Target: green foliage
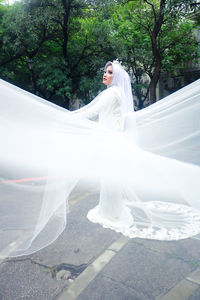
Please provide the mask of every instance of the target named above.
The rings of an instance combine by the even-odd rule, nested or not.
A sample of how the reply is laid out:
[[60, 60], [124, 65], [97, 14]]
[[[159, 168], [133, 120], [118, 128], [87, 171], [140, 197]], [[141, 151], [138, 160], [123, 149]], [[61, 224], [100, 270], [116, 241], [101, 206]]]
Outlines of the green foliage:
[[185, 16], [185, 15], [190, 14], [196, 12], [200, 9], [200, 5], [199, 0], [167, 0], [166, 11], [171, 12], [169, 13], [173, 15], [177, 15], [177, 14]]
[[[122, 61], [132, 76], [134, 91], [138, 99], [137, 105], [139, 109], [147, 104], [150, 85], [153, 80], [159, 59], [161, 63], [158, 72], [158, 77], [162, 72], [175, 73], [181, 72], [187, 61], [198, 57], [197, 44], [192, 32], [197, 25], [191, 18], [191, 13], [194, 9], [195, 0], [188, 2], [184, 0], [182, 4], [180, 0], [136, 0], [132, 1], [122, 0], [24, 0], [9, 6], [2, 5], [4, 1], [0, 0], [0, 73], [1, 77], [60, 105], [68, 107], [77, 97], [87, 104], [102, 88], [102, 73], [106, 61], [118, 58]], [[155, 42], [153, 48], [153, 36], [161, 12], [161, 25], [155, 36]], [[164, 9], [160, 11], [160, 2], [165, 3]], [[27, 63], [31, 58], [32, 66]], [[188, 13], [186, 18], [183, 13]]]
[[198, 47], [196, 38], [192, 35], [192, 31], [194, 27], [192, 23], [185, 20], [178, 24], [178, 26], [173, 26], [169, 32], [169, 35], [164, 39], [163, 52], [163, 60], [162, 62], [163, 66], [162, 70], [165, 72], [167, 71], [171, 73], [175, 72], [180, 71], [185, 68], [185, 63], [194, 60], [198, 57]]
[[[172, 15], [172, 4], [169, 12], [169, 3], [162, 12], [160, 9], [161, 0], [153, 0], [151, 1], [129, 1], [124, 5], [120, 6], [114, 13], [112, 18], [115, 30], [113, 36], [113, 43], [116, 47], [116, 51], [118, 58], [126, 64], [133, 77], [133, 86], [138, 99], [137, 107], [140, 108], [147, 104], [147, 98], [151, 84], [154, 80], [154, 92], [158, 80], [161, 73], [174, 73], [180, 72], [185, 66], [186, 62], [193, 60], [198, 57], [198, 48], [197, 41], [192, 34], [196, 24], [188, 18], [182, 16], [178, 13]], [[159, 19], [159, 14], [163, 14], [163, 17]], [[157, 79], [153, 80], [157, 71]], [[160, 28], [158, 22], [162, 22]], [[185, 50], [187, 46], [187, 52]]]

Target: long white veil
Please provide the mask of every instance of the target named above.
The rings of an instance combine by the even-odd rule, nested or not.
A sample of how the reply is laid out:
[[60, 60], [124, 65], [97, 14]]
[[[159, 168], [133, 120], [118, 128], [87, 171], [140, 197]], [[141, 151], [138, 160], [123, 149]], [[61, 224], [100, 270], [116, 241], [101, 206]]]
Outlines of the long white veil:
[[116, 60], [112, 62], [113, 72], [113, 79], [110, 86], [115, 86], [119, 87], [120, 93], [121, 98], [123, 99], [122, 102], [122, 113], [124, 114], [130, 111], [133, 111], [133, 99], [131, 87], [131, 80], [128, 74], [124, 69], [122, 65]]
[[[68, 207], [67, 198], [81, 177], [87, 182], [96, 181], [103, 177], [105, 181], [114, 188], [120, 185], [126, 204], [130, 209], [134, 219], [134, 226], [130, 229], [125, 228], [120, 231], [130, 237], [140, 237], [162, 239], [168, 240], [186, 238], [200, 232], [200, 154], [200, 80], [196, 82], [141, 111], [127, 114], [124, 132], [114, 132], [106, 129], [91, 121], [79, 119], [68, 111], [20, 89], [0, 79], [0, 136], [1, 140], [0, 157], [0, 257], [29, 254], [38, 250], [53, 242], [65, 228]], [[137, 134], [137, 143], [135, 138]]]

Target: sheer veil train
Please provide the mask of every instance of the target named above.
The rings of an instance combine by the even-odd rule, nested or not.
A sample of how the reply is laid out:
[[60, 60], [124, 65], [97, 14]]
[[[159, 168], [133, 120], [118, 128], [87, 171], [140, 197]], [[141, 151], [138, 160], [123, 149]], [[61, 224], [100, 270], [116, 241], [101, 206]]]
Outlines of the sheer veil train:
[[[195, 82], [154, 104], [140, 111], [134, 112], [128, 99], [132, 99], [128, 75], [119, 63], [114, 62], [109, 65], [113, 67], [113, 79], [111, 84], [88, 105], [74, 112], [70, 112], [10, 84], [0, 79], [0, 135], [1, 139], [0, 156], [0, 241], [0, 257], [30, 254], [52, 243], [66, 227], [66, 219], [68, 208], [67, 198], [80, 179], [84, 178], [86, 184], [97, 181], [101, 182], [100, 200], [98, 206], [87, 213], [89, 220], [115, 230], [131, 238], [138, 237], [165, 240], [174, 240], [186, 238], [200, 233], [200, 87], [200, 80]], [[93, 122], [97, 117], [100, 122]]]

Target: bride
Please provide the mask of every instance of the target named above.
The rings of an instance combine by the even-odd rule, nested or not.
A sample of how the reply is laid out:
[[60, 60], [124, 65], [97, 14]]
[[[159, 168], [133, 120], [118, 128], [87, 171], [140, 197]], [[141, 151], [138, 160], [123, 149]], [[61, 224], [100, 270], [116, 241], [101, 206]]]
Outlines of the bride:
[[200, 93], [199, 80], [149, 107], [137, 112], [133, 112], [133, 101], [129, 76], [119, 62], [115, 61], [106, 64], [102, 82], [108, 87], [89, 104], [78, 110], [70, 112], [0, 80], [1, 139], [0, 158], [1, 173], [0, 200], [1, 219], [0, 224], [0, 257], [15, 256], [33, 253], [53, 242], [66, 227], [67, 199], [79, 180], [83, 177], [85, 184], [100, 181], [100, 197], [99, 204], [87, 213], [88, 220], [117, 231], [131, 238], [137, 237], [164, 240], [175, 240], [189, 237], [200, 233], [200, 204], [199, 200], [200, 158], [199, 154], [200, 128], [199, 114], [200, 110], [199, 91]]
[[[128, 75], [117, 60], [113, 62], [108, 62], [105, 66], [103, 78], [103, 83], [109, 88], [102, 93], [93, 101], [88, 105], [74, 112], [79, 117], [90, 119], [98, 119], [99, 123], [108, 129], [115, 131], [124, 131], [124, 126], [125, 116], [129, 111], [133, 111], [133, 100], [130, 80]], [[114, 185], [103, 178], [102, 178], [101, 182], [99, 206], [89, 212], [87, 217], [91, 221], [100, 223], [105, 227], [112, 228], [120, 231], [121, 226], [131, 226], [133, 222], [133, 218], [125, 205], [121, 189], [118, 185]]]

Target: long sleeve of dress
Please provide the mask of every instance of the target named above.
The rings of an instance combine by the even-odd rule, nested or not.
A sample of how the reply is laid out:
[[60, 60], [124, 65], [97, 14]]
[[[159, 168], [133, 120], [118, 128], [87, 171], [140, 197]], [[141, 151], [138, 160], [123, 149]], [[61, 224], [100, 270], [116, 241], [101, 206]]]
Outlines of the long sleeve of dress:
[[102, 106], [104, 106], [100, 100], [101, 96], [102, 93], [99, 95], [92, 101], [88, 104], [81, 108], [71, 112], [73, 114], [77, 116], [78, 117], [84, 118], [92, 120], [98, 117], [99, 112], [103, 109]]
[[118, 91], [118, 88], [114, 87], [110, 87], [99, 94], [92, 102], [85, 106], [77, 110], [72, 112], [72, 114], [73, 114], [80, 118], [85, 118], [91, 120], [97, 120], [97, 118], [99, 122], [103, 126], [110, 129], [120, 131], [122, 128], [122, 119], [121, 100], [120, 95]]

